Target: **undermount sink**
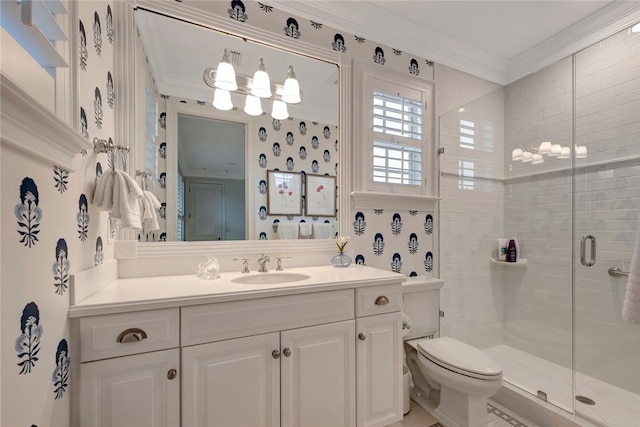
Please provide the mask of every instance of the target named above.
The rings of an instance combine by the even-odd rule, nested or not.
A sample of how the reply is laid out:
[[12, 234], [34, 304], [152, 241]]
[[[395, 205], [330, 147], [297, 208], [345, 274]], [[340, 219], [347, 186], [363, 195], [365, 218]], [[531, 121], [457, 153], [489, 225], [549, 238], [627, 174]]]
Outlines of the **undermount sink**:
[[272, 272], [268, 273], [260, 273], [240, 276], [230, 280], [232, 282], [238, 284], [263, 285], [267, 285], [288, 283], [306, 280], [310, 278], [310, 276], [302, 273], [280, 272]]

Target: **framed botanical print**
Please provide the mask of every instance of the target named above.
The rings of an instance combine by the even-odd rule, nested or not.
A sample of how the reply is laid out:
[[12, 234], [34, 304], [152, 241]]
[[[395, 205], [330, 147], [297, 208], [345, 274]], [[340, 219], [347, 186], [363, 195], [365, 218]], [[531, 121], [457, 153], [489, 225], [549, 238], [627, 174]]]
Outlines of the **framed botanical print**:
[[336, 213], [336, 176], [306, 174], [306, 191], [305, 195], [306, 205], [305, 215], [309, 216], [330, 217], [335, 217]]
[[302, 193], [301, 174], [294, 172], [284, 172], [272, 170], [267, 170], [267, 215], [302, 215]]

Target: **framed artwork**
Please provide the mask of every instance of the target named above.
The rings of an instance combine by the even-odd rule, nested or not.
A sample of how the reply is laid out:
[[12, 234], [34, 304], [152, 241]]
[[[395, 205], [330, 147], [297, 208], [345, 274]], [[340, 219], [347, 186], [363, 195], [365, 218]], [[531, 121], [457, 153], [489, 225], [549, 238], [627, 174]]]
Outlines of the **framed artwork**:
[[293, 172], [284, 172], [272, 170], [267, 170], [267, 215], [302, 215], [302, 193], [301, 174]]
[[330, 217], [335, 217], [336, 213], [336, 176], [306, 174], [306, 210], [305, 214], [309, 216]]

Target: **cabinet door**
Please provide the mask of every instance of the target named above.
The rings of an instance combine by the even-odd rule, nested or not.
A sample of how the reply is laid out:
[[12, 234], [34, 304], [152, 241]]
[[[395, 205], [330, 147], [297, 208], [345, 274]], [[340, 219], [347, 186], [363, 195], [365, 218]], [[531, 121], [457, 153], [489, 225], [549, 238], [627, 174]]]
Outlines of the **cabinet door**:
[[357, 426], [362, 427], [385, 426], [402, 419], [403, 412], [402, 389], [402, 338], [401, 333], [402, 317], [400, 312], [360, 318], [356, 319], [356, 329], [358, 336], [356, 349], [357, 357]]
[[355, 337], [354, 320], [303, 328], [281, 332], [282, 357], [281, 362], [282, 427], [355, 427]]
[[271, 353], [280, 349], [279, 333], [266, 334], [182, 348], [183, 377], [182, 392], [182, 427], [280, 427], [280, 360]]
[[80, 371], [80, 426], [85, 427], [174, 427], [180, 425], [180, 385], [179, 375], [173, 376], [168, 372], [175, 369], [178, 374], [179, 362], [179, 349], [166, 350], [81, 364]]

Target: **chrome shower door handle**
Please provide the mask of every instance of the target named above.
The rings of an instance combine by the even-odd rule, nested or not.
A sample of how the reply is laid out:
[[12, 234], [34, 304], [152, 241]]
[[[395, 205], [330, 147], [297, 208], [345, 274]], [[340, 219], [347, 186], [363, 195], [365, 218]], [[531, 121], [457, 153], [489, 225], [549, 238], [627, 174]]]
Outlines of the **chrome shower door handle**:
[[[596, 240], [595, 236], [591, 235], [586, 235], [581, 238], [580, 247], [580, 258], [581, 264], [588, 267], [593, 266], [596, 262]], [[587, 239], [591, 241], [591, 252], [589, 261], [586, 260], [586, 243]]]

